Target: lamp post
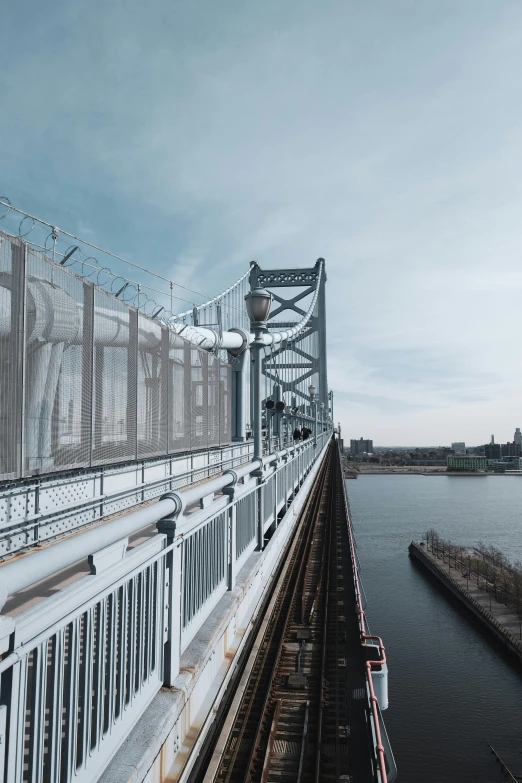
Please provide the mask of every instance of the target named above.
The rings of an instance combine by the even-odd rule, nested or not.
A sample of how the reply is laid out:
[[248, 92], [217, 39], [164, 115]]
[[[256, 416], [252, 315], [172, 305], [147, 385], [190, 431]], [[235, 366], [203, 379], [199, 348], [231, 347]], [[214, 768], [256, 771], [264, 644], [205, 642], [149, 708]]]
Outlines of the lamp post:
[[309, 392], [311, 400], [312, 410], [312, 414], [314, 425], [314, 430], [313, 434], [314, 438], [314, 447], [317, 443], [317, 412], [316, 391], [316, 386], [312, 384], [309, 387]]
[[325, 407], [324, 402], [321, 402], [320, 406], [321, 412], [321, 432], [324, 432], [325, 427], [324, 426], [324, 409]]
[[272, 296], [266, 289], [254, 288], [245, 297], [246, 310], [251, 323], [251, 327], [254, 333], [254, 340], [251, 345], [252, 353], [253, 414], [253, 428], [254, 450], [253, 459], [262, 459], [262, 422], [261, 399], [262, 371], [262, 355], [261, 350], [264, 346], [262, 337], [267, 331], [266, 323], [272, 300]]

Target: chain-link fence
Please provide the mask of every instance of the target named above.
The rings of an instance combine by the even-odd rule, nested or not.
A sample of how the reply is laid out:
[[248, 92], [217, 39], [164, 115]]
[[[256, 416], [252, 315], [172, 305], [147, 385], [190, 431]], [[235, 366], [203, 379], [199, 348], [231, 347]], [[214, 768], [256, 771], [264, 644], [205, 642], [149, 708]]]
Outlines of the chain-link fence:
[[19, 238], [0, 232], [0, 439], [0, 480], [124, 461], [222, 445], [231, 441], [230, 391], [231, 379], [230, 366], [219, 358], [195, 347], [160, 323], [115, 298], [90, 281], [71, 272]]

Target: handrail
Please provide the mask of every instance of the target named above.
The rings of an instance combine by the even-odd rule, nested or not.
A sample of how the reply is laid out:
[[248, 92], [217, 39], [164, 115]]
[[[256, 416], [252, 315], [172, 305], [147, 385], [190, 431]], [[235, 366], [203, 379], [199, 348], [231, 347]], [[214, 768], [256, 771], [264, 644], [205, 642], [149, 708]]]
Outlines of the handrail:
[[374, 725], [379, 768], [382, 783], [388, 783], [385, 760], [385, 752], [379, 726], [378, 701], [373, 687], [372, 674], [372, 667], [383, 666], [386, 662], [385, 650], [381, 637], [365, 633], [365, 613], [362, 607], [361, 592], [359, 583], [358, 570], [355, 554], [355, 549], [350, 516], [348, 509], [345, 484], [343, 479], [342, 484], [346, 515], [348, 523], [348, 531], [351, 555], [359, 617], [360, 635], [363, 644], [366, 640], [378, 640], [380, 659], [373, 661], [366, 661], [366, 672], [367, 682], [370, 694], [370, 704]]
[[[237, 475], [249, 475], [261, 469], [263, 465], [281, 458], [287, 453], [287, 449], [265, 456], [262, 460], [254, 460], [239, 468], [225, 470], [222, 475], [183, 490], [175, 490], [164, 494], [158, 501], [107, 522], [100, 526], [84, 531], [37, 551], [30, 551], [24, 556], [0, 565], [0, 609], [9, 596], [36, 583], [81, 560], [94, 552], [138, 531], [148, 525], [166, 518], [175, 520], [186, 508], [234, 483]], [[293, 446], [294, 454], [313, 447], [312, 441]], [[30, 567], [27, 558], [31, 558]]]
[[[92, 727], [109, 724], [121, 739], [127, 737], [162, 686], [173, 687], [180, 671], [181, 655], [209, 617], [226, 591], [236, 587], [238, 570], [259, 542], [259, 532], [268, 519], [259, 513], [264, 503], [241, 504], [243, 487], [254, 498], [268, 499], [276, 516], [291, 495], [296, 496], [315, 463], [321, 461], [329, 431], [318, 438], [318, 450], [311, 441], [229, 470], [220, 477], [218, 484], [233, 483], [252, 474], [253, 478], [236, 492], [219, 495], [179, 520], [176, 500], [167, 498], [149, 506], [150, 521], [171, 512], [160, 533], [127, 550], [128, 537], [141, 519], [135, 512], [103, 527], [44, 550], [0, 568], [0, 588], [5, 594], [41, 578], [46, 567], [56, 571], [68, 560], [78, 561], [78, 550], [92, 554], [91, 575], [77, 574], [80, 578], [52, 595], [41, 595], [38, 604], [26, 607], [15, 617], [0, 617], [0, 647], [6, 656], [0, 662], [0, 678], [17, 667], [24, 678], [32, 666], [33, 677], [28, 681], [28, 689], [12, 688], [4, 701], [11, 730], [24, 738], [24, 745], [8, 746], [5, 763], [7, 778], [14, 779], [22, 765], [26, 746], [32, 748], [34, 768], [47, 769], [49, 759], [54, 759], [49, 779], [56, 779], [56, 766], [65, 761], [73, 773], [78, 746], [85, 762], [80, 777], [96, 780], [114, 753], [114, 733], [96, 731], [94, 746]], [[285, 465], [293, 467], [280, 473], [284, 497], [276, 497], [266, 479], [274, 466], [277, 471]], [[117, 670], [122, 654], [126, 659], [123, 689], [107, 682], [103, 672]], [[190, 499], [216, 489], [216, 480], [208, 481], [184, 494]], [[55, 695], [46, 711], [36, 697], [47, 689]], [[121, 537], [112, 549], [99, 552], [100, 545], [108, 543], [115, 532]], [[75, 739], [65, 747], [61, 744], [64, 725], [66, 735]], [[65, 676], [72, 694], [60, 695]], [[129, 693], [129, 709], [121, 707], [124, 693]], [[99, 652], [99, 638], [113, 641]], [[290, 509], [286, 507], [286, 525], [293, 525]], [[61, 718], [64, 699], [68, 705], [64, 723]], [[84, 707], [91, 694], [93, 709]], [[26, 711], [28, 698], [31, 702], [29, 719]], [[203, 523], [210, 535], [200, 534]], [[268, 470], [260, 471], [263, 461]], [[119, 619], [115, 629], [115, 612]]]

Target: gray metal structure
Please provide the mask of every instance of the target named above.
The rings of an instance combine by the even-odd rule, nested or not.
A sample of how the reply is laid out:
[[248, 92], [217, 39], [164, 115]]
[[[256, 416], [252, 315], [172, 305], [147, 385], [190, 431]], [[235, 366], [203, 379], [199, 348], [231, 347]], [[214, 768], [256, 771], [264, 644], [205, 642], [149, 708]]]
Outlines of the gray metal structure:
[[162, 323], [147, 316], [47, 257], [20, 239], [0, 232], [0, 442], [0, 479], [10, 479], [217, 447], [231, 442], [231, 368], [228, 360], [189, 342]]
[[270, 291], [278, 306], [270, 312], [267, 327], [271, 331], [285, 329], [301, 321], [306, 315], [305, 309], [299, 304], [316, 294], [315, 304], [305, 329], [295, 337], [287, 340], [272, 349], [263, 361], [263, 373], [269, 382], [267, 388], [276, 390], [277, 398], [290, 406], [311, 405], [309, 386], [314, 383], [318, 389], [319, 401], [328, 406], [328, 386], [327, 379], [325, 290], [326, 276], [324, 259], [318, 259], [314, 267], [309, 268], [265, 270], [256, 263], [251, 265], [250, 280], [251, 288], [265, 288]]
[[[53, 257], [21, 238], [0, 232], [0, 556], [0, 733], [0, 779], [13, 783], [84, 783], [96, 781], [162, 687], [178, 683], [181, 657], [227, 591], [234, 591], [239, 573], [256, 550], [262, 552], [271, 536], [288, 536], [310, 481], [322, 458], [333, 430], [326, 375], [325, 264], [322, 258], [313, 267], [297, 270], [263, 270], [255, 262], [237, 282], [218, 297], [178, 315], [159, 307], [148, 315], [118, 298], [125, 286], [111, 295], [100, 285], [68, 269], [68, 253], [58, 254], [53, 230]], [[55, 578], [65, 569], [78, 575], [67, 587], [54, 589], [35, 605], [17, 614], [13, 608], [17, 595], [41, 580]], [[278, 305], [261, 328], [247, 318], [244, 301], [248, 288], [266, 287]], [[314, 437], [293, 442], [294, 423], [314, 430]], [[317, 404], [312, 405], [311, 383], [325, 407], [317, 426]], [[275, 415], [265, 409], [268, 399], [286, 403]], [[57, 538], [63, 539], [41, 549], [40, 544]], [[10, 557], [27, 549], [25, 557]]]
[[[5, 780], [11, 783], [95, 781], [163, 684], [173, 686], [180, 669], [180, 656], [227, 590], [232, 590], [241, 567], [298, 491], [331, 435], [323, 433], [316, 449], [311, 441], [245, 464], [181, 492], [168, 493], [159, 501], [27, 556], [4, 564], [0, 569], [0, 597], [9, 611], [9, 596], [88, 557], [91, 573], [17, 616], [0, 615], [0, 673], [2, 700], [0, 707], [0, 740], [5, 752]], [[159, 532], [129, 550], [129, 536], [156, 522]]]

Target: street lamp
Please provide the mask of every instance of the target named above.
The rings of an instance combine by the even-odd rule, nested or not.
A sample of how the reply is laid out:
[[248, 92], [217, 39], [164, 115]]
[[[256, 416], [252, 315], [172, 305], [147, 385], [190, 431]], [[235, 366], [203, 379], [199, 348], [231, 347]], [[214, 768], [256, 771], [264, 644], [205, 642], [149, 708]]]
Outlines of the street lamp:
[[321, 432], [324, 432], [324, 409], [325, 407], [324, 402], [321, 402], [320, 406], [321, 412]]
[[245, 297], [245, 303], [247, 312], [254, 334], [254, 340], [251, 345], [252, 355], [253, 417], [254, 459], [262, 459], [262, 422], [261, 399], [262, 371], [262, 361], [261, 350], [264, 346], [263, 336], [267, 331], [266, 323], [270, 310], [272, 295], [264, 288], [254, 288]]
[[314, 421], [314, 447], [317, 443], [317, 411], [316, 392], [317, 390], [315, 385], [311, 384], [309, 387], [309, 392], [313, 409], [312, 413]]
[[265, 289], [255, 288], [245, 296], [245, 302], [248, 316], [252, 327], [259, 328], [266, 332], [266, 323], [270, 310], [272, 299], [272, 294]]

